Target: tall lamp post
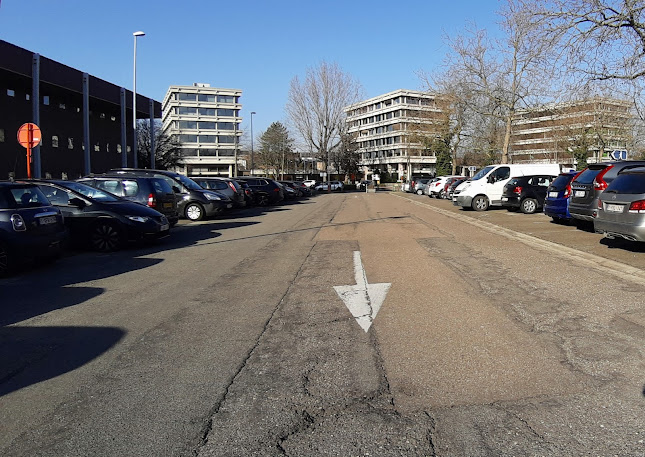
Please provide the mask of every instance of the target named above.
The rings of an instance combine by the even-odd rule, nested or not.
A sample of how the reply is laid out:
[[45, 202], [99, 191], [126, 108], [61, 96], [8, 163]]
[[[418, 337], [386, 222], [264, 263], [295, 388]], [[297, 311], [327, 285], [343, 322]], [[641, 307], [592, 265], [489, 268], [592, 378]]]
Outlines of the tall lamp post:
[[143, 31], [138, 31], [133, 33], [134, 39], [134, 57], [133, 80], [133, 149], [133, 164], [134, 168], [138, 168], [138, 161], [137, 152], [138, 146], [137, 142], [136, 101], [136, 66], [137, 44], [137, 37], [146, 35]]
[[251, 144], [251, 164], [250, 173], [252, 177], [254, 174], [254, 158], [253, 127], [253, 115], [257, 113], [255, 112], [251, 112], [250, 115], [250, 124]]

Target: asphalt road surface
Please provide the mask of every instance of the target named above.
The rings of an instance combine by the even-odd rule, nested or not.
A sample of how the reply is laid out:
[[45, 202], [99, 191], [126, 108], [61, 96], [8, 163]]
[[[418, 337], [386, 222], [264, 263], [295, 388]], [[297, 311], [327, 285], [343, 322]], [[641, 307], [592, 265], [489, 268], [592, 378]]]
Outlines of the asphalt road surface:
[[645, 249], [638, 244], [606, 240], [589, 230], [555, 224], [541, 214], [526, 215], [499, 210], [477, 213], [456, 208], [447, 202], [409, 194], [382, 192], [330, 194], [266, 209], [251, 209], [200, 223], [181, 222], [167, 240], [110, 254], [75, 253], [48, 267], [31, 269], [0, 281], [0, 456], [516, 456], [645, 455]]

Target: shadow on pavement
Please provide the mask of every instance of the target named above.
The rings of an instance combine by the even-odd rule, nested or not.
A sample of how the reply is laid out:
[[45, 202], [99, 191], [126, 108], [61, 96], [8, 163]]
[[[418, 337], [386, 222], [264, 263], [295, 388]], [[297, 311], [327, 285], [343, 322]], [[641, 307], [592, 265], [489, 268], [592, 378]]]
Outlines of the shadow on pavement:
[[0, 327], [0, 397], [4, 395], [74, 370], [86, 364], [101, 355], [120, 341], [126, 333], [123, 329], [107, 327]]

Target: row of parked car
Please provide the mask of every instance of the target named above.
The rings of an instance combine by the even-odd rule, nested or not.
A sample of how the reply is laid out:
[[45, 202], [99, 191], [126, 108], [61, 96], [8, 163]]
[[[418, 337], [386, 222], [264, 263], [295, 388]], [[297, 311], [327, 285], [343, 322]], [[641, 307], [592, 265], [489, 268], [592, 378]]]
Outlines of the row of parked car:
[[486, 166], [470, 178], [455, 176], [446, 176], [434, 178], [417, 178], [412, 180], [408, 191], [439, 198], [450, 198], [455, 206], [484, 212], [491, 206], [499, 206], [529, 214], [542, 211], [556, 222], [574, 222], [592, 224], [595, 231], [609, 238], [619, 237], [633, 241], [645, 241], [645, 161], [615, 161], [591, 164], [580, 172], [571, 170], [561, 172], [558, 164], [503, 164]]
[[263, 206], [311, 195], [314, 182], [278, 181], [261, 177], [220, 178], [190, 177], [170, 171], [142, 169], [114, 169], [108, 172], [89, 176], [73, 181], [63, 180], [39, 179], [11, 182], [0, 182], [0, 275], [8, 274], [18, 262], [29, 259], [53, 260], [60, 256], [66, 241], [82, 247], [104, 252], [117, 250], [128, 241], [165, 238], [181, 217], [195, 222], [233, 209], [254, 205]]

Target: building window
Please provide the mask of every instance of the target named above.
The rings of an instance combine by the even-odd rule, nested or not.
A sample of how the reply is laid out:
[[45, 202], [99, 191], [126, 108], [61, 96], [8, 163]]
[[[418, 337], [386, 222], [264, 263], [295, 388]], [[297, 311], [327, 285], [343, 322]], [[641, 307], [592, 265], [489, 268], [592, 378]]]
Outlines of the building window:
[[199, 94], [198, 99], [198, 101], [203, 102], [216, 102], [216, 97], [215, 95], [203, 94]]
[[219, 143], [234, 143], [235, 141], [235, 137], [233, 136], [219, 136]]
[[11, 89], [7, 89], [7, 96], [14, 97], [15, 95], [15, 91]]
[[222, 95], [218, 95], [217, 97], [217, 101], [220, 103], [236, 103], [236, 97], [234, 96]]
[[50, 104], [50, 100], [49, 96], [45, 95], [44, 97], [43, 95], [43, 104], [48, 106]]
[[58, 148], [59, 145], [58, 136], [54, 135], [53, 137], [52, 135], [52, 147], [57, 148]]
[[199, 115], [210, 116], [215, 116], [216, 114], [216, 109], [214, 108], [199, 108]]
[[178, 136], [181, 143], [188, 142], [195, 143], [198, 141], [197, 136], [198, 135], [193, 135], [183, 134]]
[[197, 129], [197, 122], [195, 121], [179, 121], [179, 128], [182, 129]]
[[200, 143], [216, 143], [217, 141], [217, 135], [200, 135], [199, 138]]
[[219, 122], [218, 124], [218, 128], [221, 130], [234, 130], [235, 128], [235, 124], [231, 122]]
[[198, 155], [197, 152], [199, 150], [192, 148], [182, 148], [181, 151], [182, 155], [185, 156], [196, 156]]
[[235, 116], [235, 110], [231, 109], [217, 109], [219, 117], [220, 116]]
[[73, 140], [74, 139], [70, 137], [69, 139], [68, 137], [68, 149], [74, 149]]
[[214, 130], [217, 128], [217, 124], [214, 122], [199, 122], [199, 129], [210, 130]]
[[220, 149], [218, 155], [222, 157], [233, 157], [235, 154], [235, 150], [233, 149]]
[[178, 96], [178, 100], [183, 101], [195, 101], [197, 100], [197, 96], [196, 94], [184, 93], [179, 93]]
[[179, 107], [178, 110], [178, 114], [183, 115], [193, 115], [197, 114], [197, 108], [191, 107]]
[[199, 154], [201, 156], [217, 156], [217, 150], [215, 149], [200, 149]]

